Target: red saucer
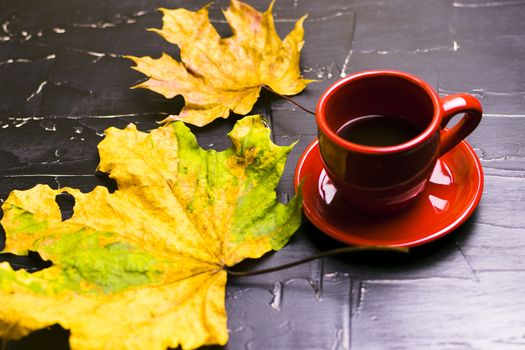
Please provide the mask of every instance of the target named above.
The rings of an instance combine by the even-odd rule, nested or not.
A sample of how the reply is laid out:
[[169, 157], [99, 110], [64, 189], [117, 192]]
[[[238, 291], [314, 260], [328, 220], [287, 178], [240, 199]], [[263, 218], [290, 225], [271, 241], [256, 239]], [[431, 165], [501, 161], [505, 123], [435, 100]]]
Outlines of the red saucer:
[[351, 245], [363, 245], [407, 247], [417, 246], [432, 241], [449, 233], [461, 225], [474, 211], [481, 197], [483, 186], [483, 171], [479, 160], [469, 143], [463, 141], [438, 160], [430, 181], [417, 201], [402, 211], [390, 215], [371, 216], [357, 212], [347, 205], [338, 193], [324, 171], [320, 157], [317, 139], [307, 147], [300, 159], [295, 170], [294, 183], [296, 190], [300, 182], [304, 181], [302, 188], [303, 196], [303, 210], [308, 219], [323, 232], [336, 239]]

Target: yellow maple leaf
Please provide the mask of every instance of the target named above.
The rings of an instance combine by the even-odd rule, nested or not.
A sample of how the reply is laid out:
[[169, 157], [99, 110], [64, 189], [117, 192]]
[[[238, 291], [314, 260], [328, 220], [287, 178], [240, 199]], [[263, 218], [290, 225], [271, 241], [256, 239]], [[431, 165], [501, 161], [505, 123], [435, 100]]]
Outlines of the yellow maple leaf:
[[[270, 141], [269, 132], [258, 115], [239, 120], [229, 135], [233, 146], [221, 152], [200, 149], [194, 136], [182, 122], [171, 123], [149, 133], [139, 132], [133, 124], [122, 130], [111, 128], [106, 131], [106, 138], [99, 144], [100, 170], [109, 173], [119, 186], [113, 194], [101, 186], [86, 194], [71, 188], [55, 190], [41, 184], [27, 191], [13, 191], [2, 206], [4, 213], [2, 223], [6, 232], [6, 251], [17, 254], [35, 251], [54, 265], [38, 272], [15, 271], [6, 263], [0, 263], [0, 338], [18, 339], [31, 332], [57, 323], [70, 331], [70, 345], [73, 350], [165, 349], [169, 347], [195, 348], [207, 344], [225, 344], [228, 338], [224, 300], [227, 268], [248, 257], [256, 258], [273, 249], [280, 249], [300, 224], [301, 200], [296, 196], [286, 205], [277, 202], [274, 190], [282, 173], [287, 155], [293, 146], [276, 146]], [[75, 199], [73, 216], [63, 222], [55, 198], [65, 191]]]
[[284, 40], [280, 39], [275, 29], [272, 13], [273, 1], [265, 13], [259, 12], [252, 7], [237, 0], [231, 0], [230, 7], [223, 12], [234, 34], [227, 38], [221, 38], [211, 23], [208, 16], [208, 5], [195, 12], [184, 9], [161, 9], [163, 16], [163, 29], [150, 29], [180, 47], [181, 63], [165, 53], [159, 58], [126, 56], [135, 62], [135, 69], [150, 78], [135, 87], [148, 88], [170, 99], [181, 94], [185, 100], [185, 105], [178, 116], [171, 116], [164, 120], [181, 120], [199, 126], [203, 126], [220, 117], [227, 118], [231, 111], [243, 115], [249, 113], [259, 96], [261, 87], [267, 86], [280, 95], [293, 95], [302, 91], [311, 80], [303, 79], [299, 69], [300, 52], [302, 48], [304, 32], [303, 27], [304, 16], [296, 22], [295, 27]]

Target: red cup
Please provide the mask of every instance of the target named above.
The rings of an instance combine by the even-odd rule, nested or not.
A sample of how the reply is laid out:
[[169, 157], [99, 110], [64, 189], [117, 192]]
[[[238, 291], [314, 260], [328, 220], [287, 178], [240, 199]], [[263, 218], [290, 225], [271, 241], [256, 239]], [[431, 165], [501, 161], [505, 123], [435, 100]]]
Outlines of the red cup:
[[[328, 88], [321, 97], [316, 107], [316, 120], [318, 127], [319, 148], [325, 170], [336, 188], [350, 205], [359, 210], [372, 213], [391, 213], [404, 208], [414, 201], [423, 190], [429, 179], [438, 158], [453, 148], [476, 128], [482, 118], [482, 107], [477, 99], [467, 94], [455, 94], [440, 98], [431, 86], [419, 78], [404, 72], [385, 70], [359, 72], [341, 79]], [[351, 120], [368, 115], [392, 115], [403, 116], [422, 131], [412, 139], [397, 145], [380, 147], [363, 145], [351, 142], [338, 135], [337, 131]], [[455, 114], [464, 113], [463, 117], [450, 129], [445, 129], [446, 124]]]

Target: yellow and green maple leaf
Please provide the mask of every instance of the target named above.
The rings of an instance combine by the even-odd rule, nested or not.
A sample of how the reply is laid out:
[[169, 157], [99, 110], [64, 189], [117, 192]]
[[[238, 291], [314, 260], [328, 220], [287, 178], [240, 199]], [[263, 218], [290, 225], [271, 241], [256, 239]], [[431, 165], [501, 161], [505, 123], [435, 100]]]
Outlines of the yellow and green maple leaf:
[[[226, 267], [234, 265], [246, 258], [258, 258], [268, 251], [281, 249], [300, 224], [301, 199], [296, 196], [286, 205], [279, 203], [274, 190], [282, 173], [287, 155], [293, 146], [277, 146], [270, 141], [269, 132], [258, 115], [239, 120], [229, 135], [233, 147], [220, 152], [200, 149], [194, 136], [182, 122], [170, 123], [149, 133], [139, 132], [133, 124], [122, 130], [111, 128], [106, 131], [106, 138], [99, 144], [100, 162], [99, 169], [117, 181], [118, 189], [113, 194], [101, 186], [86, 194], [71, 188], [55, 190], [41, 184], [27, 191], [13, 191], [2, 206], [4, 213], [2, 224], [6, 232], [6, 251], [22, 255], [34, 250], [53, 265], [34, 274], [21, 270], [15, 271], [6, 263], [0, 263], [0, 337], [7, 340], [20, 338], [35, 330], [57, 324], [70, 331], [70, 345], [73, 350], [117, 349], [165, 349], [169, 347], [195, 348], [207, 344], [225, 344], [228, 338], [225, 302]], [[55, 201], [57, 195], [66, 191], [75, 198], [74, 213], [70, 219], [62, 221], [61, 212]]]
[[165, 53], [159, 58], [125, 56], [136, 62], [134, 69], [146, 75], [149, 79], [135, 87], [148, 88], [170, 99], [180, 94], [184, 97], [185, 105], [178, 116], [170, 116], [165, 120], [181, 120], [199, 126], [203, 126], [220, 117], [227, 118], [231, 111], [243, 115], [250, 112], [258, 98], [262, 87], [267, 86], [280, 95], [294, 95], [302, 91], [311, 80], [303, 79], [300, 72], [299, 63], [304, 34], [303, 23], [306, 17], [300, 18], [285, 39], [281, 40], [275, 29], [272, 13], [273, 1], [263, 14], [252, 7], [238, 0], [231, 0], [230, 6], [223, 13], [233, 32], [232, 36], [222, 39], [208, 18], [208, 5], [195, 12], [184, 9], [161, 9], [163, 16], [163, 27], [159, 29], [150, 29], [180, 48], [181, 63]]

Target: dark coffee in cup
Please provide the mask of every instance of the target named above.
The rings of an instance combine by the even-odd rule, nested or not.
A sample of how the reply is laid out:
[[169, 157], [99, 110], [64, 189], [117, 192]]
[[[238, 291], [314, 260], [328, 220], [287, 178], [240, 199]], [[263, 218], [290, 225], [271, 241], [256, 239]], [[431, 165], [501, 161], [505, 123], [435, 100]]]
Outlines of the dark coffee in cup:
[[343, 125], [336, 133], [345, 140], [362, 145], [380, 147], [399, 145], [408, 141], [414, 138], [422, 131], [405, 117], [398, 115], [366, 115], [351, 120]]

